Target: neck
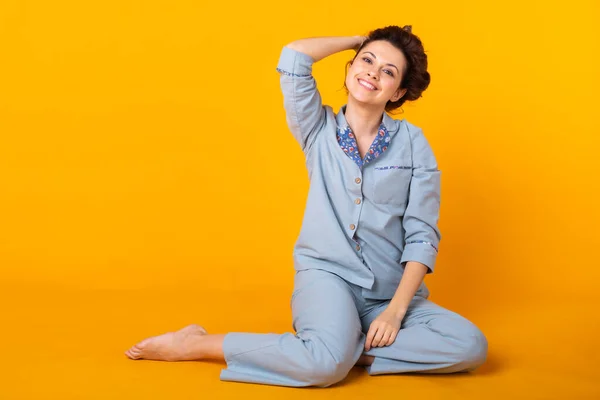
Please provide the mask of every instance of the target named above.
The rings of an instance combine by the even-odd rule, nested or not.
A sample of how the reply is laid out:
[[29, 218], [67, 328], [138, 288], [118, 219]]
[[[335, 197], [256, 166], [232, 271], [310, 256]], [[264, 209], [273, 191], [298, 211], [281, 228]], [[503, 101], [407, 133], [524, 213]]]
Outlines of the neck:
[[357, 137], [366, 136], [375, 136], [382, 122], [382, 118], [384, 109], [377, 107], [370, 108], [357, 104], [349, 98], [344, 115], [346, 120], [352, 131]]

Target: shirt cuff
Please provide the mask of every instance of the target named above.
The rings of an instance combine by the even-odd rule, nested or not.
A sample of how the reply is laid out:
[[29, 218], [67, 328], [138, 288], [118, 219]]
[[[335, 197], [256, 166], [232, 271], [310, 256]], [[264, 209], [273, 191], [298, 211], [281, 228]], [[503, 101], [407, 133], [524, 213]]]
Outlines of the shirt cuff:
[[293, 76], [310, 76], [312, 72], [312, 67], [314, 60], [308, 55], [285, 46], [284, 46], [281, 53], [277, 68], [278, 72]]
[[428, 273], [432, 273], [434, 269], [437, 256], [437, 249], [431, 243], [425, 242], [410, 242], [406, 244], [400, 261], [403, 266], [407, 262], [411, 261], [415, 261], [426, 265], [429, 269]]

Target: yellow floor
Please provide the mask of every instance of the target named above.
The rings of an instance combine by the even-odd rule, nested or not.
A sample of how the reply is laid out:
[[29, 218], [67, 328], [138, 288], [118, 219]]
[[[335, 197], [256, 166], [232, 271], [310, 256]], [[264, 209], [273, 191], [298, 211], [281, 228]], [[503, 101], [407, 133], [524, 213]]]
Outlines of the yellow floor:
[[169, 363], [128, 360], [122, 352], [138, 339], [196, 322], [215, 332], [236, 331], [279, 332], [290, 328], [289, 300], [280, 294], [258, 296], [249, 289], [247, 293], [207, 292], [180, 290], [163, 291], [137, 290], [105, 291], [41, 288], [13, 285], [1, 292], [3, 358], [0, 389], [0, 399], [179, 399], [272, 398], [300, 399], [311, 398], [377, 399], [487, 399], [496, 398], [519, 399], [600, 399], [600, 379], [597, 341], [600, 336], [597, 311], [583, 300], [541, 307], [533, 304], [474, 312], [467, 306], [461, 311], [480, 326], [488, 336], [490, 347], [489, 362], [475, 373], [446, 376], [424, 376], [412, 375], [371, 377], [356, 367], [346, 380], [334, 387], [326, 389], [294, 389], [222, 382], [218, 378], [222, 364], [201, 362]]

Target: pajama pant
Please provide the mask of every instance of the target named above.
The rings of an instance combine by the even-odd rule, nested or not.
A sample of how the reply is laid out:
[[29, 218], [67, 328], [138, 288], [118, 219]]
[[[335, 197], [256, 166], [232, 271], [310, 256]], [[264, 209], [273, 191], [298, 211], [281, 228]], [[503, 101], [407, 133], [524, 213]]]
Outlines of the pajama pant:
[[370, 375], [403, 373], [408, 372], [431, 373], [449, 373], [473, 370], [484, 362], [487, 351], [487, 341], [479, 329], [466, 319], [419, 296], [414, 297], [402, 322], [402, 326], [393, 344], [363, 352], [366, 334], [372, 321], [388, 306], [390, 300], [375, 300], [362, 298], [362, 289], [329, 272], [314, 269], [296, 272], [292, 302], [293, 326], [297, 333], [271, 334], [230, 333], [225, 336], [223, 347], [227, 368], [221, 371], [221, 380], [296, 387], [309, 386], [327, 387], [344, 379], [363, 353], [374, 357], [374, 363], [366, 369]]

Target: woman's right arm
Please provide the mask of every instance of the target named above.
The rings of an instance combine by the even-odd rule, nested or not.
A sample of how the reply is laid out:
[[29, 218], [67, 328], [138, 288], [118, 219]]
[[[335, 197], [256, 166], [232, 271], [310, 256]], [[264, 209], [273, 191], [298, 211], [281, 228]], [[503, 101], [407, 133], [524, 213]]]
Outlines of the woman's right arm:
[[356, 51], [366, 37], [360, 36], [350, 36], [348, 37], [324, 37], [300, 39], [290, 43], [286, 46], [292, 49], [303, 53], [311, 57], [315, 63], [326, 57], [341, 51], [355, 49]]
[[301, 39], [288, 44], [282, 50], [277, 69], [280, 74], [281, 89], [284, 97], [284, 105], [286, 112], [286, 120], [292, 133], [304, 151], [308, 150], [314, 138], [314, 134], [325, 122], [326, 116], [322, 104], [322, 100], [312, 73], [312, 64], [330, 55], [344, 50], [357, 49], [365, 38], [361, 36], [351, 36], [349, 37], [326, 37]]

